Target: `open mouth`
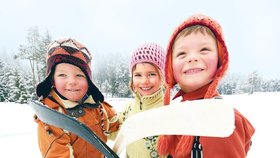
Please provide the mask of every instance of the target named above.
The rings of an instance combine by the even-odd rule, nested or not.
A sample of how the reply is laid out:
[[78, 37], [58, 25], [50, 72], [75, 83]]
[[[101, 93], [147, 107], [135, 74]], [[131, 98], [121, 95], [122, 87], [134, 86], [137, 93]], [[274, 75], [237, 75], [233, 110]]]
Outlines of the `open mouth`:
[[153, 88], [151, 87], [141, 87], [141, 90], [146, 91], [151, 90]]
[[67, 91], [72, 92], [78, 92], [80, 90], [78, 89], [66, 89]]
[[205, 69], [197, 68], [191, 68], [193, 69], [189, 69], [184, 72], [184, 73], [189, 75], [198, 73], [204, 70]]

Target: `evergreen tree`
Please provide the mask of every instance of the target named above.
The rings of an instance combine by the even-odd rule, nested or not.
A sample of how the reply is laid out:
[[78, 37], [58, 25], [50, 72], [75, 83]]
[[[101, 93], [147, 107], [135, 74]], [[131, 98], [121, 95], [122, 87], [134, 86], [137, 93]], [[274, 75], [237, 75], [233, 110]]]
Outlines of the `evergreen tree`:
[[111, 54], [110, 56], [103, 54], [96, 54], [94, 58], [93, 74], [95, 83], [105, 95], [105, 97], [109, 97], [108, 96], [112, 97], [129, 96], [130, 92], [128, 86], [129, 77], [128, 66], [128, 61], [125, 56], [119, 53], [115, 53], [117, 54]]
[[118, 96], [118, 89], [119, 83], [117, 73], [118, 65], [109, 64], [107, 65], [108, 67], [108, 79], [110, 87], [108, 91], [110, 91], [111, 95], [111, 97], [115, 97]]
[[280, 92], [280, 80], [276, 79], [274, 79], [270, 80], [268, 83], [267, 81], [267, 87], [270, 89], [267, 91], [272, 92]]
[[15, 102], [23, 104], [24, 103], [28, 103], [26, 102], [30, 99], [30, 95], [27, 88], [29, 86], [26, 83], [26, 81], [23, 73], [20, 73], [17, 75], [16, 82], [17, 89], [19, 93], [19, 97], [17, 101]]
[[129, 83], [130, 78], [129, 73], [128, 65], [124, 63], [120, 64], [120, 65], [117, 70], [117, 74], [118, 90], [118, 96], [121, 97], [131, 97], [131, 93], [128, 85]]
[[1, 102], [7, 102], [9, 101], [10, 91], [9, 82], [10, 84], [10, 76], [12, 76], [12, 70], [8, 64], [3, 62], [0, 63], [2, 63], [0, 67], [1, 67], [0, 70], [1, 68], [0, 74], [1, 74], [0, 76], [1, 90], [0, 89], [1, 93], [0, 99], [1, 97]]
[[35, 89], [32, 84], [33, 83], [32, 79], [32, 75], [29, 73], [24, 73], [23, 76], [22, 76], [25, 87], [25, 88], [27, 95], [27, 100], [26, 100], [27, 102], [32, 99], [34, 99], [35, 96], [36, 98]]
[[6, 76], [7, 82], [6, 80], [7, 87], [9, 87], [6, 92], [7, 92], [6, 97], [7, 97], [7, 101], [10, 102], [14, 102], [16, 101], [17, 91], [16, 93], [15, 80], [14, 69], [10, 69], [10, 71], [7, 71]]
[[9, 100], [17, 103], [26, 103], [27, 99], [27, 93], [24, 85], [22, 76], [19, 74], [18, 70], [15, 69], [13, 72], [13, 76], [9, 77], [14, 81], [11, 81], [11, 89], [10, 93], [12, 94], [11, 97], [13, 97]]
[[252, 93], [257, 91], [261, 91], [261, 84], [262, 80], [258, 74], [257, 71], [253, 71], [249, 76], [248, 79], [248, 83], [250, 88], [249, 93], [252, 94]]
[[236, 86], [237, 84], [237, 80], [234, 79], [235, 77], [231, 75], [229, 75], [225, 77], [221, 82], [221, 83], [218, 88], [219, 93], [222, 94], [230, 95], [235, 93]]
[[3, 62], [2, 61], [1, 59], [0, 62], [0, 102], [6, 101], [5, 100], [5, 88], [6, 90], [5, 84], [6, 86], [5, 81], [5, 74], [4, 76], [6, 69], [5, 71], [5, 66]]

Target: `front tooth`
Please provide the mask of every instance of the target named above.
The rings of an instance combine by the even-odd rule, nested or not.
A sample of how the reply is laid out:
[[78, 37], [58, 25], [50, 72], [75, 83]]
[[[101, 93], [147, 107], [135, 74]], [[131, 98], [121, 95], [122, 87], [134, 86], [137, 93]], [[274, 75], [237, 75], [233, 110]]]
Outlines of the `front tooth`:
[[141, 88], [144, 90], [149, 90], [151, 88]]

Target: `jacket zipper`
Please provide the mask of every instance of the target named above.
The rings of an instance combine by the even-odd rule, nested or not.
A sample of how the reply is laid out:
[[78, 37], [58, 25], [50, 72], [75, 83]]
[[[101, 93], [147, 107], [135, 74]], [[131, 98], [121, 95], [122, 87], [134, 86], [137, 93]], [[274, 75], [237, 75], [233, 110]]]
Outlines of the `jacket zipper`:
[[195, 136], [195, 140], [194, 141], [192, 150], [191, 154], [191, 158], [203, 158], [202, 147], [202, 146], [199, 141], [200, 136], [199, 138], [199, 136]]
[[140, 110], [142, 110], [142, 101], [140, 99]]

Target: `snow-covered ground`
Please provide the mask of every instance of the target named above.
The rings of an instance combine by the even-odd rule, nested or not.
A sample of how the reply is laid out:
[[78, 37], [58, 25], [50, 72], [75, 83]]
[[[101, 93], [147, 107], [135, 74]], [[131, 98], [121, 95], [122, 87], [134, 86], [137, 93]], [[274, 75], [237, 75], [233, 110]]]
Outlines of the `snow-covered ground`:
[[[280, 136], [279, 138], [280, 129], [277, 120], [280, 120], [279, 105], [280, 107], [280, 93], [255, 93], [252, 95], [236, 95], [224, 96], [224, 99], [233, 102], [237, 110], [247, 117], [254, 126], [257, 131], [253, 137], [253, 145], [247, 156], [249, 158], [276, 157], [275, 156], [278, 150], [278, 142], [280, 142]], [[18, 157], [27, 158], [39, 158], [40, 156], [39, 150], [37, 145], [36, 124], [33, 120], [33, 110], [27, 105], [22, 105], [14, 103], [6, 103], [0, 102], [1, 111], [0, 118], [1, 125], [0, 136], [0, 141], [1, 157], [18, 158]], [[117, 98], [119, 99], [107, 99], [115, 108], [118, 111], [122, 110], [126, 102], [126, 99]]]

